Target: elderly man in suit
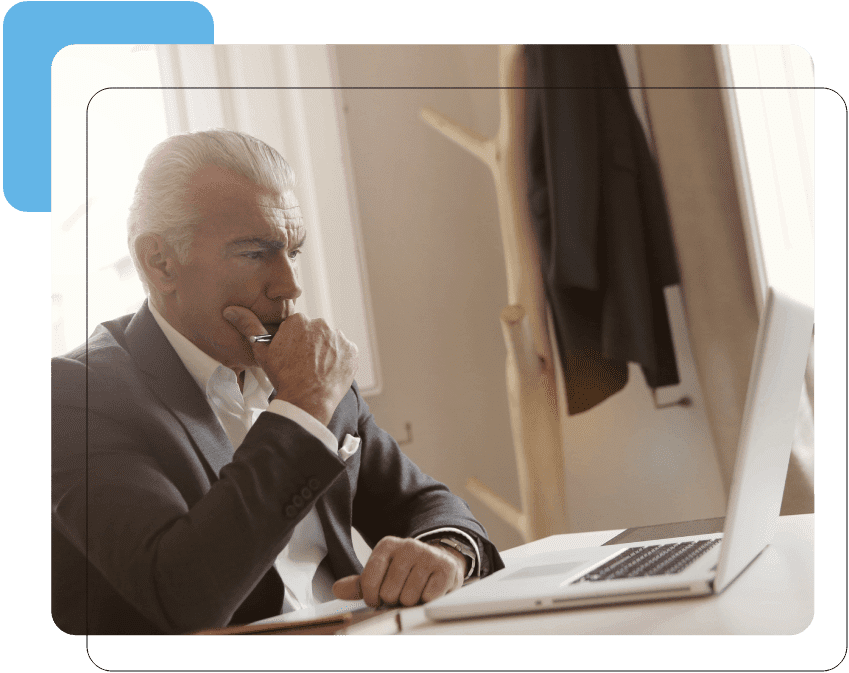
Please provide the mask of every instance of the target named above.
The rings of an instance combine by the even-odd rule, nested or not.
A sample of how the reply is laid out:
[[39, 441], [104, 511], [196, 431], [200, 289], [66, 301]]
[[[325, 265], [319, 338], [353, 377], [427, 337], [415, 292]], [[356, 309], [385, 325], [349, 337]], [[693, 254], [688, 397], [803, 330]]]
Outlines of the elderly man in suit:
[[[99, 325], [86, 344], [53, 362], [53, 617], [58, 626], [69, 633], [179, 633], [252, 621], [331, 599], [361, 597], [370, 605], [424, 603], [460, 586], [468, 577], [485, 575], [504, 565], [465, 503], [418, 469], [376, 424], [354, 381], [358, 349], [339, 331], [294, 311], [300, 292], [298, 261], [308, 231], [294, 193], [292, 169], [274, 149], [249, 135], [217, 130], [170, 137], [152, 151], [141, 173], [129, 219], [129, 246], [149, 298], [137, 313]], [[364, 569], [357, 560], [352, 543], [352, 525], [374, 549]]]

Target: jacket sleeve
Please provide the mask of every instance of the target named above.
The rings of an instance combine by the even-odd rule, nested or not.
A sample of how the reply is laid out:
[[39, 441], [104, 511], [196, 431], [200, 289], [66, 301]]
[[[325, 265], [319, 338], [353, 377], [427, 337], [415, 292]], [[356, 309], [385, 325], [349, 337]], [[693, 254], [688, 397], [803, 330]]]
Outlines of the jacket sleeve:
[[[163, 633], [180, 633], [227, 625], [233, 614], [271, 566], [295, 526], [345, 467], [321, 442], [290, 420], [264, 412], [206, 493], [198, 485], [204, 478], [200, 461], [183, 433], [184, 444], [174, 439], [183, 429], [165, 409], [143, 410], [124, 389], [133, 381], [113, 380], [75, 360], [54, 360], [52, 407], [53, 478], [52, 509], [54, 528], [88, 559], [114, 589]], [[290, 505], [294, 493], [304, 493], [311, 492], [303, 507], [297, 510]]]
[[362, 453], [356, 494], [353, 505], [353, 524], [372, 548], [385, 536], [414, 537], [436, 528], [453, 527], [462, 530], [474, 538], [481, 553], [481, 577], [505, 566], [493, 544], [489, 541], [482, 525], [474, 518], [467, 503], [449, 491], [446, 486], [423, 473], [400, 449], [396, 441], [387, 433], [378, 427], [367, 405], [354, 384], [359, 407], [358, 426]]

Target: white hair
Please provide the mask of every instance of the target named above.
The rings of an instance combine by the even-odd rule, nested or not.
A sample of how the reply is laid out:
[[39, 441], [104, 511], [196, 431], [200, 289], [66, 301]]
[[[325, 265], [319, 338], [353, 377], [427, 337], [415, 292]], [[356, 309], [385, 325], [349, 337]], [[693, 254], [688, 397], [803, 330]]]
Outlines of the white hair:
[[212, 129], [172, 136], [155, 146], [148, 156], [139, 176], [127, 223], [129, 252], [146, 291], [150, 293], [147, 280], [136, 251], [136, 240], [144, 234], [159, 234], [174, 249], [180, 263], [188, 262], [194, 229], [199, 219], [198, 209], [186, 198], [190, 180], [200, 169], [213, 165], [233, 171], [259, 186], [284, 196], [288, 195], [296, 184], [294, 172], [279, 152], [262, 141], [247, 134], [223, 129]]

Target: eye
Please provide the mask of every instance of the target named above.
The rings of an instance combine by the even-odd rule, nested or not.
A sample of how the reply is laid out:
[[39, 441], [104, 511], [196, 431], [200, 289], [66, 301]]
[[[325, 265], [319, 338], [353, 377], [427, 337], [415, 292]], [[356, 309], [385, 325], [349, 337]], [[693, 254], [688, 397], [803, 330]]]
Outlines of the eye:
[[264, 251], [250, 251], [242, 254], [242, 256], [252, 260], [255, 260], [260, 258], [264, 255]]
[[301, 249], [297, 249], [290, 251], [288, 254], [289, 258], [294, 261], [297, 257], [297, 256], [301, 254]]

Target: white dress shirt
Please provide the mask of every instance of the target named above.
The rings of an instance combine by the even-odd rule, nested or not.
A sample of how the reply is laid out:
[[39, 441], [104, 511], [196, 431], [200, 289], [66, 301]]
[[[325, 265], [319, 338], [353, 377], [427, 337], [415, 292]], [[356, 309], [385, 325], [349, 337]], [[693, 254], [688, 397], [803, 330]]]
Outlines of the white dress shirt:
[[[207, 355], [169, 324], [149, 301], [149, 309], [166, 338], [201, 389], [235, 450], [240, 446], [250, 428], [263, 410], [276, 413], [292, 420], [322, 441], [329, 451], [345, 460], [359, 449], [359, 439], [349, 435], [341, 448], [332, 432], [313, 416], [292, 404], [281, 400], [268, 401], [273, 391], [273, 387], [264, 371], [260, 367], [246, 368], [241, 390], [235, 372]], [[275, 567], [284, 580], [285, 591], [283, 612], [315, 605], [333, 598], [331, 589], [334, 579], [328, 568], [321, 564], [327, 553], [326, 539], [317, 511], [313, 507], [295, 528], [289, 542], [275, 560]], [[462, 535], [475, 551], [476, 562], [468, 574], [479, 574], [480, 556], [475, 541], [462, 531], [452, 528], [441, 528], [419, 535], [429, 537], [438, 532], [450, 532]]]

